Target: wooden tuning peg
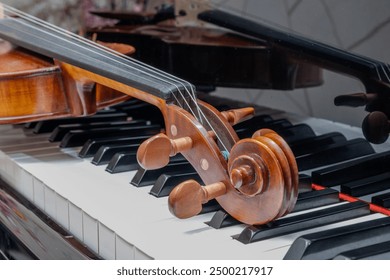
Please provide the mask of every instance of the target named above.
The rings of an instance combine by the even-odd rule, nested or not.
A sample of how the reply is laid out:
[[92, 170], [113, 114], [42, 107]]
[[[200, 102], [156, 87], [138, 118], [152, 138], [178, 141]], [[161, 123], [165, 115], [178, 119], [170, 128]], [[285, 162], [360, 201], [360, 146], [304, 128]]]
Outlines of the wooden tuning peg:
[[379, 144], [384, 143], [388, 139], [390, 131], [390, 123], [388, 118], [385, 113], [378, 111], [374, 111], [365, 117], [363, 121], [362, 126], [363, 133], [366, 139], [370, 142], [375, 144]]
[[232, 125], [234, 125], [241, 122], [251, 118], [254, 114], [254, 108], [252, 107], [247, 107], [245, 108], [234, 109], [230, 110], [221, 112], [221, 113], [228, 122]]
[[334, 100], [334, 104], [337, 106], [345, 106], [354, 107], [365, 106], [371, 102], [376, 101], [378, 98], [378, 94], [372, 93], [353, 93], [355, 94], [350, 94], [337, 96]]
[[149, 170], [153, 169], [157, 169], [161, 168], [165, 166], [169, 163], [169, 158], [175, 155], [180, 152], [191, 149], [193, 144], [193, 140], [189, 137], [185, 137], [176, 139], [169, 139], [165, 134], [161, 133], [148, 139], [142, 143], [138, 149], [137, 154], [137, 159], [141, 167]]
[[222, 182], [212, 184], [202, 187], [199, 183], [194, 180], [189, 180], [180, 184], [173, 189], [169, 196], [169, 200], [168, 200], [170, 212], [177, 217], [183, 219], [191, 217], [196, 215], [200, 213], [202, 209], [202, 205], [212, 199], [225, 194], [227, 190], [226, 185]]

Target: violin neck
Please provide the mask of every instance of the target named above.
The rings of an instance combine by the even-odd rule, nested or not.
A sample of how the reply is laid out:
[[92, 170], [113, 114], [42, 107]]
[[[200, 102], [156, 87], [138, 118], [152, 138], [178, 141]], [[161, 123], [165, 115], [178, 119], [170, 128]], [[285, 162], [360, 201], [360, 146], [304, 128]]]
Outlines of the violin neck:
[[54, 31], [36, 26], [19, 18], [0, 19], [0, 37], [14, 44], [25, 48], [40, 54], [51, 57], [58, 60], [91, 72], [150, 94], [165, 101], [165, 103], [174, 103], [181, 102], [185, 97], [180, 92], [186, 92], [192, 85], [153, 68], [132, 60], [121, 59], [115, 54], [104, 49], [100, 49], [94, 44], [78, 40], [76, 35], [71, 36]]
[[210, 10], [198, 14], [199, 19], [258, 39], [265, 40], [271, 45], [287, 53], [295, 60], [309, 62], [313, 64], [329, 70], [353, 76], [361, 80], [366, 87], [372, 89], [383, 83], [389, 84], [390, 70], [389, 65], [369, 58], [358, 55], [297, 35], [277, 30], [256, 22], [219, 10]]

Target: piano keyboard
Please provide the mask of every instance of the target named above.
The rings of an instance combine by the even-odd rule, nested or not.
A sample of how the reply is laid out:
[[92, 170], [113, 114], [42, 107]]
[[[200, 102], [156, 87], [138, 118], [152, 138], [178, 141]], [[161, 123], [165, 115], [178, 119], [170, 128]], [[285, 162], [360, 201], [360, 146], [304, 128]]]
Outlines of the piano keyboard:
[[[116, 106], [95, 116], [68, 122], [41, 122], [27, 127], [5, 125], [0, 127], [0, 174], [2, 179], [14, 188], [81, 242], [101, 257], [107, 259], [299, 259], [390, 258], [389, 241], [389, 186], [390, 174], [388, 169], [390, 157], [388, 143], [373, 147], [363, 140], [360, 129], [325, 120], [302, 117], [264, 108], [257, 108], [257, 117], [235, 127], [240, 137], [248, 137], [256, 128], [267, 127], [275, 129], [289, 142], [297, 158], [301, 178], [299, 199], [295, 209], [291, 214], [265, 226], [257, 227], [243, 225], [231, 218], [215, 203], [208, 203], [200, 215], [186, 220], [179, 220], [171, 215], [167, 206], [167, 196], [171, 188], [180, 182], [189, 178], [201, 180], [189, 165], [180, 156], [173, 158], [170, 165], [163, 170], [147, 172], [139, 168], [134, 160], [137, 145], [148, 136], [158, 133], [162, 126], [159, 112], [142, 103], [131, 101], [124, 105]], [[209, 102], [220, 108], [226, 107], [227, 101], [209, 97]]]

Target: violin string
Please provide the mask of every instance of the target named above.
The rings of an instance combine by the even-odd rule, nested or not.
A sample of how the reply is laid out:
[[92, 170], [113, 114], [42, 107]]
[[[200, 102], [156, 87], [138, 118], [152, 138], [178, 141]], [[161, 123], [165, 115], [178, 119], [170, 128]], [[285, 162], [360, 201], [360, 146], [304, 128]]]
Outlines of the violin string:
[[383, 72], [385, 75], [388, 82], [390, 81], [390, 78], [385, 68], [384, 67], [384, 63], [381, 63], [381, 68], [383, 71]]
[[[129, 64], [117, 60], [118, 57], [125, 58], [126, 62], [130, 61], [149, 71], [156, 73], [161, 76], [164, 74], [164, 77], [154, 77], [177, 88], [178, 93], [181, 95], [182, 99], [196, 119], [202, 124], [204, 119], [215, 135], [227, 153], [228, 150], [217, 132], [207, 118], [197, 102], [194, 88], [191, 84], [170, 74], [169, 74], [138, 61], [106, 47], [86, 39], [71, 32], [63, 29], [13, 8], [3, 4], [4, 10], [20, 17], [28, 21], [58, 33], [61, 35], [65, 35], [94, 48], [100, 51], [104, 50], [107, 54], [97, 53], [100, 55], [106, 56], [106, 58], [110, 59], [141, 72], [150, 75], [147, 71], [141, 70], [128, 65]], [[194, 112], [192, 108], [179, 88], [171, 81], [177, 82], [182, 85], [193, 102], [197, 111], [197, 116]], [[176, 95], [173, 92], [172, 94], [181, 107], [182, 106]], [[114, 57], [108, 57], [107, 53], [114, 55]], [[51, 33], [50, 35], [60, 38], [62, 38]], [[171, 79], [164, 79], [166, 75]], [[190, 90], [188, 90], [188, 85], [190, 85]], [[183, 84], [187, 83], [187, 86]], [[70, 42], [72, 44], [76, 43]]]
[[[103, 49], [117, 56], [126, 60], [126, 62], [130, 61], [134, 63], [143, 67], [147, 67], [149, 71], [150, 70], [161, 75], [165, 78], [167, 77], [178, 83], [183, 86], [195, 106], [197, 113], [196, 115], [195, 113], [183, 94], [176, 84], [170, 83], [171, 85], [175, 86], [177, 90], [180, 94], [184, 101], [190, 111], [199, 122], [203, 124], [203, 119], [208, 120], [207, 119], [198, 105], [194, 88], [190, 83], [172, 75], [155, 68], [151, 67], [151, 66], [131, 58], [130, 57], [104, 46], [95, 43], [74, 33], [60, 28], [54, 25], [32, 16], [28, 14], [11, 7], [4, 5], [8, 10], [21, 17], [41, 26], [49, 29], [55, 32], [60, 32], [61, 35], [65, 34], [69, 37], [71, 37], [76, 40], [84, 43], [91, 47], [96, 48], [100, 51]], [[177, 95], [176, 97], [172, 91], [170, 92], [175, 98], [178, 101]], [[209, 123], [209, 125], [212, 130], [212, 125], [211, 127]], [[190, 90], [187, 90], [189, 86]]]
[[[389, 64], [386, 63], [387, 73], [389, 73], [390, 76], [390, 68]], [[388, 82], [390, 83], [390, 78]]]
[[[129, 60], [139, 65], [145, 66], [140, 62], [129, 57], [114, 50], [105, 46], [100, 45], [93, 42], [92, 41], [77, 35], [74, 33], [60, 28], [56, 26], [44, 21], [22, 12], [11, 7], [6, 7], [6, 9], [13, 12], [14, 14], [19, 16], [24, 19], [29, 19], [29, 22], [31, 22], [55, 32], [60, 32], [60, 35], [66, 35], [75, 39], [76, 41], [85, 43], [88, 46], [97, 49], [99, 52], [103, 49], [111, 53], [116, 55], [115, 58], [124, 58], [126, 61]], [[159, 71], [161, 75], [170, 74]], [[157, 73], [159, 69], [153, 69]], [[152, 69], [149, 65], [148, 70]]]
[[[65, 34], [69, 37], [71, 37], [77, 41], [85, 43], [89, 47], [93, 47], [97, 50], [99, 55], [103, 55], [107, 58], [112, 59], [117, 59], [118, 57], [126, 59], [124, 62], [115, 61], [123, 65], [128, 66], [128, 61], [132, 62], [144, 68], [147, 66], [147, 70], [151, 70], [156, 73], [160, 75], [161, 78], [154, 76], [152, 77], [162, 81], [174, 86], [181, 95], [184, 101], [191, 112], [198, 120], [198, 118], [194, 111], [192, 111], [192, 108], [181, 91], [178, 87], [174, 82], [176, 82], [183, 86], [187, 92], [188, 95], [191, 96], [192, 100], [196, 101], [195, 94], [193, 86], [189, 83], [185, 81], [179, 79], [169, 74], [153, 68], [149, 66], [113, 50], [104, 46], [102, 46], [68, 31], [59, 28], [46, 22], [19, 11], [11, 7], [9, 10], [24, 19], [29, 19], [29, 21], [56, 32], [60, 32], [60, 36]], [[102, 49], [106, 50], [115, 56], [110, 58], [105, 54], [101, 53]], [[170, 79], [165, 80], [167, 75]], [[141, 69], [136, 68], [137, 72]], [[140, 72], [142, 72], [146, 74], [145, 70]], [[90, 48], [86, 49], [91, 52]], [[189, 86], [191, 90], [187, 90]], [[176, 96], [175, 95], [175, 99], [178, 100]], [[183, 84], [187, 83], [188, 85]], [[174, 95], [172, 91], [172, 95]], [[52, 33], [49, 34], [53, 35]], [[80, 45], [77, 46], [80, 47]]]

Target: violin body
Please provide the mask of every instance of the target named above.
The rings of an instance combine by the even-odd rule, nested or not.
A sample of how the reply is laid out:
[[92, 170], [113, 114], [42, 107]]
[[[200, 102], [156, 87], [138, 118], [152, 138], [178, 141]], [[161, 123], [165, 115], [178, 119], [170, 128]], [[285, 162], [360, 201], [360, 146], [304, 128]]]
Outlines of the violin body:
[[273, 89], [289, 90], [303, 87], [316, 86], [322, 84], [322, 72], [318, 67], [301, 62], [297, 62], [268, 45], [266, 41], [250, 39], [231, 32], [202, 27], [190, 26], [174, 26], [168, 22], [154, 25], [135, 26], [131, 25], [118, 25], [89, 30], [88, 34], [106, 42], [118, 42], [133, 45], [136, 49], [135, 58], [189, 81], [201, 88], [214, 87], [227, 87]]
[[18, 121], [22, 122], [37, 118], [46, 118], [70, 114], [66, 94], [63, 87], [60, 68], [45, 58], [25, 51], [20, 48], [16, 48], [4, 40], [1, 44], [1, 53], [0, 58], [2, 62], [0, 69], [0, 117], [0, 122], [5, 123], [14, 121]]
[[[61, 63], [48, 57], [36, 53], [20, 47], [15, 46], [6, 41], [0, 42], [0, 58], [2, 62], [0, 66], [0, 123], [16, 123], [62, 117], [73, 116], [80, 116], [94, 114], [98, 110], [107, 106], [129, 99], [129, 96], [90, 81], [77, 81], [61, 67]], [[133, 50], [120, 45], [121, 46], [110, 45], [114, 48], [127, 53]]]

